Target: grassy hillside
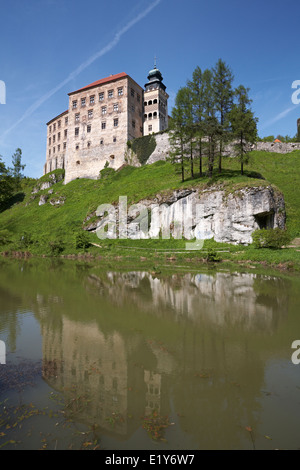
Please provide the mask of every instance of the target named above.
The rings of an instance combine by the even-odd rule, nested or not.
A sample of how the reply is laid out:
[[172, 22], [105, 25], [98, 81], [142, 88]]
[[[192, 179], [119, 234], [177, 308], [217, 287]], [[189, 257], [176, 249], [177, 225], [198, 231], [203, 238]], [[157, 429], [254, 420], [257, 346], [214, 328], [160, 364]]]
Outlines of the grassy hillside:
[[[64, 253], [76, 252], [74, 242], [75, 235], [82, 230], [83, 222], [86, 216], [91, 213], [102, 203], [117, 203], [120, 196], [127, 196], [129, 204], [160, 193], [167, 193], [175, 189], [195, 186], [203, 188], [215, 183], [222, 184], [229, 191], [245, 186], [264, 185], [271, 183], [277, 186], [284, 194], [287, 208], [287, 226], [293, 237], [300, 236], [300, 150], [287, 155], [263, 152], [252, 152], [251, 161], [246, 170], [245, 175], [240, 175], [239, 163], [234, 159], [228, 158], [223, 160], [224, 172], [220, 175], [216, 172], [212, 179], [204, 178], [187, 179], [184, 183], [180, 183], [180, 175], [175, 173], [174, 166], [167, 162], [158, 162], [154, 164], [137, 168], [128, 166], [108, 177], [100, 180], [77, 179], [66, 185], [61, 181], [51, 187], [52, 193], [48, 189], [32, 194], [32, 187], [28, 187], [11, 201], [12, 205], [0, 213], [0, 230], [8, 230], [10, 243], [2, 244], [1, 250], [26, 248], [33, 253], [46, 253], [49, 248], [49, 242], [60, 241], [64, 247]], [[141, 246], [150, 247], [156, 246], [172, 248], [184, 248], [184, 241], [179, 240], [149, 241], [138, 242]], [[109, 246], [116, 242], [120, 247], [125, 244], [130, 246], [131, 241], [123, 241], [108, 242]], [[39, 206], [40, 195], [48, 196], [48, 200], [46, 204]], [[95, 234], [89, 234], [90, 240], [99, 243]], [[50, 175], [46, 175], [38, 182], [45, 182], [50, 179]], [[50, 202], [64, 201], [64, 205], [51, 205]], [[52, 174], [62, 172], [58, 170]], [[97, 250], [94, 246], [91, 250]], [[187, 168], [187, 178], [189, 173]]]

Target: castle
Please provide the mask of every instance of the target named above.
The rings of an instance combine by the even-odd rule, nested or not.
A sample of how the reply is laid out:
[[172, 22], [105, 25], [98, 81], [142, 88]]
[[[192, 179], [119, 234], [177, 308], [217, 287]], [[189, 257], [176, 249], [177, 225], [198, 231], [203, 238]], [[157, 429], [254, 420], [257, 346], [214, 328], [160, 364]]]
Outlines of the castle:
[[46, 162], [44, 166], [44, 174], [59, 168], [65, 169], [65, 184], [76, 178], [98, 178], [100, 170], [107, 166], [117, 169], [124, 165], [128, 141], [133, 139], [168, 129], [168, 97], [161, 72], [155, 65], [148, 75], [148, 81], [143, 88], [124, 72], [101, 79], [69, 94], [69, 109], [47, 122], [47, 141]]

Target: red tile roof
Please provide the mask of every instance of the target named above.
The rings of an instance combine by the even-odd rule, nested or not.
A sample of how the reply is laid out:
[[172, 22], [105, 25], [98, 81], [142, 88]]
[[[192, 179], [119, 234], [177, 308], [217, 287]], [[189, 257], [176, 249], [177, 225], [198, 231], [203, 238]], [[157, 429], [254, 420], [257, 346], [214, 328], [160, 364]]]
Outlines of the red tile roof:
[[90, 84], [84, 87], [73, 92], [69, 93], [69, 95], [91, 88], [107, 83], [129, 76], [125, 73], [123, 72], [118, 74], [117, 74], [109, 76], [109, 77], [101, 79]]
[[69, 112], [69, 110], [67, 110], [57, 116], [53, 118], [48, 122], [47, 121], [47, 125], [54, 121], [55, 120], [61, 117]]

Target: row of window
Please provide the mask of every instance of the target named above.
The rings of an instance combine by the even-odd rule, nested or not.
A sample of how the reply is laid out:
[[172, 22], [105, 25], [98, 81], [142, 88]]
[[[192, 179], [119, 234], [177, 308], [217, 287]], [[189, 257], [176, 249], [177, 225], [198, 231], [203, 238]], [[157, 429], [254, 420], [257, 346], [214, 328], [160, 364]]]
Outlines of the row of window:
[[[53, 145], [56, 141], [56, 135], [51, 136], [53, 137], [49, 137], [49, 144], [50, 146], [53, 141]], [[61, 133], [59, 132], [58, 131], [57, 137], [57, 141], [60, 141], [61, 137]], [[65, 129], [64, 132], [64, 138], [67, 138], [67, 129]]]
[[[118, 112], [119, 110], [119, 104], [117, 103], [116, 102], [113, 106], [113, 110], [114, 112]], [[107, 114], [107, 106], [103, 106], [101, 110], [103, 116]], [[93, 117], [93, 110], [88, 110], [88, 119], [92, 119]], [[80, 113], [76, 113], [75, 116], [75, 122], [79, 122], [80, 118]]]
[[[77, 150], [78, 151], [80, 147], [80, 145], [78, 144], [75, 145], [75, 150]], [[117, 137], [114, 136], [112, 142], [115, 143], [117, 142]], [[101, 146], [104, 145], [104, 139], [102, 139], [101, 138], [100, 143]], [[87, 148], [90, 148], [91, 147], [91, 143], [90, 140], [87, 144]]]
[[[57, 147], [57, 151], [58, 153], [61, 151], [61, 147], [60, 143]], [[66, 146], [67, 144], [65, 141], [63, 144], [63, 150], [66, 150]], [[53, 154], [57, 153], [56, 152], [56, 147], [53, 147]], [[51, 156], [51, 149], [49, 149], [49, 156]]]
[[[57, 131], [56, 130], [56, 123], [53, 123], [55, 124], [49, 126], [49, 132], [51, 133], [53, 128], [53, 132]], [[61, 127], [62, 122], [60, 119], [57, 123], [57, 128], [60, 129]], [[68, 123], [68, 117], [67, 118], [66, 116], [64, 121], [66, 126]]]
[[[113, 121], [113, 125], [115, 128], [119, 126], [119, 119], [117, 118], [116, 117]], [[101, 123], [101, 128], [102, 130], [106, 129], [106, 123], [105, 121]], [[87, 124], [87, 133], [90, 133], [92, 127], [90, 123], [88, 126]], [[79, 134], [79, 127], [76, 127], [75, 130], [75, 136], [78, 136]], [[135, 123], [134, 124], [135, 126]]]
[[[158, 116], [157, 112], [153, 112], [155, 113], [144, 114], [144, 119], [146, 120], [157, 119], [158, 117]], [[159, 119], [161, 119], [164, 123], [165, 121], [165, 117], [160, 114], [162, 113], [159, 113]]]
[[[89, 101], [90, 106], [95, 104], [95, 95], [91, 95], [88, 101], [86, 97], [81, 98], [80, 102], [82, 107], [86, 106], [87, 102]], [[113, 99], [115, 95], [115, 91], [116, 90], [111, 89], [113, 90], [108, 90], [107, 95], [108, 99]], [[131, 90], [131, 97], [135, 97], [135, 93], [137, 97], [137, 101], [140, 102], [141, 98], [141, 97], [137, 92], [137, 95], [135, 91], [132, 87]], [[98, 92], [98, 98], [99, 102], [100, 102], [104, 101], [105, 97], [105, 93], [104, 92], [100, 92], [99, 94]], [[123, 87], [119, 87], [117, 90], [117, 94], [116, 95], [119, 97], [123, 96]], [[72, 107], [73, 109], [77, 109], [79, 103], [77, 102], [80, 100], [73, 100], [72, 103]]]

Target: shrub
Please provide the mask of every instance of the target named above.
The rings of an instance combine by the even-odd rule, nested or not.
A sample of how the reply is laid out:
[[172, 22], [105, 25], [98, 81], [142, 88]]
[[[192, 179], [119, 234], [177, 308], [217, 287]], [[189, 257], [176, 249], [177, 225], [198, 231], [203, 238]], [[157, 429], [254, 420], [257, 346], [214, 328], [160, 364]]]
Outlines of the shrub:
[[264, 248], [279, 249], [286, 245], [290, 242], [290, 236], [288, 232], [279, 228], [273, 229], [263, 229], [257, 230], [252, 234], [253, 244], [256, 248]]
[[115, 170], [113, 168], [109, 168], [107, 165], [101, 170], [100, 171], [100, 178], [103, 179], [107, 179], [111, 177], [115, 174]]
[[48, 245], [50, 252], [51, 256], [57, 256], [64, 251], [65, 246], [64, 243], [61, 238], [57, 238], [57, 239], [49, 241]]
[[75, 245], [76, 249], [84, 249], [82, 250], [86, 251], [86, 249], [90, 247], [91, 244], [90, 243], [88, 239], [87, 234], [83, 232], [79, 232], [75, 237]]
[[221, 259], [217, 253], [216, 250], [212, 249], [213, 248], [208, 248], [208, 251], [205, 259], [209, 262], [220, 262]]
[[27, 232], [24, 232], [21, 236], [19, 240], [19, 244], [20, 248], [29, 248], [32, 244], [33, 246], [34, 242], [33, 238], [31, 234]]
[[0, 230], [0, 246], [3, 245], [5, 245], [11, 242], [11, 233], [6, 229], [2, 229], [4, 230]]

